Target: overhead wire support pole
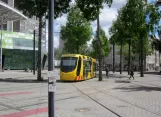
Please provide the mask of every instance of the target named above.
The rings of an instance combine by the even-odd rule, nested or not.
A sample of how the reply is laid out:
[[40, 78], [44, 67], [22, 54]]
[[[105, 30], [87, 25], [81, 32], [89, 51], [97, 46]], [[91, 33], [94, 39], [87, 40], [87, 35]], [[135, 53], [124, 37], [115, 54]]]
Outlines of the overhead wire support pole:
[[[48, 72], [50, 72], [51, 70], [51, 73], [54, 69], [54, 0], [49, 0], [49, 18], [48, 33]], [[55, 89], [54, 91], [55, 86], [56, 82], [55, 84], [56, 81], [52, 81], [51, 79], [53, 78], [48, 76], [49, 77], [48, 82], [48, 116], [51, 117], [55, 117]]]

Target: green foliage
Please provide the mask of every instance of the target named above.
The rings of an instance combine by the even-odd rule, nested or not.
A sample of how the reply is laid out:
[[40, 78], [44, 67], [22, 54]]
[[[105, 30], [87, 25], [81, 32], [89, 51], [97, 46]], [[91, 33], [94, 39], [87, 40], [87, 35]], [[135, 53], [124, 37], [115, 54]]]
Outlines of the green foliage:
[[153, 39], [152, 46], [152, 48], [160, 52], [158, 53], [161, 53], [161, 40], [159, 39]]
[[[44, 16], [44, 14], [48, 12], [48, 1], [50, 0], [15, 0], [15, 2], [16, 8], [17, 8], [23, 12], [23, 14], [24, 14], [30, 17], [35, 16], [39, 18], [43, 16]], [[70, 4], [68, 4], [72, 1], [70, 0], [55, 0], [54, 3], [54, 17], [57, 18], [57, 17], [62, 15], [63, 14], [68, 12], [69, 10]]]
[[87, 55], [87, 56], [91, 56], [92, 48], [93, 47], [86, 45], [88, 44], [85, 44], [81, 46], [80, 50], [80, 54]]
[[[123, 51], [122, 52], [123, 56], [127, 57], [129, 54], [129, 45], [127, 44], [126, 43], [123, 47]], [[131, 49], [131, 56], [134, 56], [134, 53], [132, 51], [132, 47]], [[117, 48], [120, 48], [120, 45], [118, 45]], [[117, 54], [120, 54], [120, 52], [119, 50]]]
[[126, 44], [129, 37], [132, 41], [132, 46], [134, 54], [135, 53], [140, 53], [141, 49], [140, 46], [141, 48], [140, 42], [141, 44], [141, 40], [143, 40], [143, 50], [147, 55], [151, 53], [152, 50], [151, 49], [149, 43], [148, 37], [148, 33], [150, 33], [154, 34], [156, 31], [158, 27], [159, 20], [161, 16], [159, 10], [158, 12], [158, 8], [156, 8], [154, 4], [148, 4], [146, 3], [142, 0], [129, 0], [127, 4], [122, 8], [118, 11], [118, 16], [116, 21], [114, 21], [111, 27], [109, 32], [111, 36], [110, 41], [111, 43], [115, 43], [119, 45], [122, 43], [122, 44]]
[[126, 23], [123, 19], [122, 21], [122, 13], [125, 8], [124, 6], [123, 8], [119, 9], [117, 19], [114, 21], [113, 21], [112, 25], [109, 30], [110, 35], [111, 35], [110, 41], [113, 45], [114, 43], [119, 45], [123, 45], [127, 43], [130, 36], [131, 36], [131, 32], [128, 31], [130, 30], [126, 30], [127, 26], [126, 28]]
[[61, 29], [61, 39], [65, 41], [65, 46], [64, 48], [67, 52], [72, 53], [79, 53], [80, 48], [85, 44], [91, 39], [92, 31], [90, 22], [89, 22], [84, 18], [82, 13], [78, 7], [76, 6], [74, 6], [70, 9], [72, 10], [68, 13], [66, 26], [63, 26]]
[[102, 9], [104, 4], [108, 4], [109, 6], [110, 7], [113, 1], [114, 0], [76, 0], [76, 2], [78, 6], [83, 13], [85, 18], [88, 20], [95, 20], [98, 16], [100, 12], [98, 9]]
[[[108, 56], [108, 55], [110, 51], [110, 44], [107, 37], [106, 36], [105, 31], [102, 29], [100, 29], [100, 33], [101, 47], [101, 53], [103, 57]], [[93, 48], [92, 56], [95, 57], [97, 57], [99, 52], [98, 45], [98, 41], [96, 37], [95, 37], [92, 42]]]
[[55, 48], [54, 51], [54, 56], [58, 61], [60, 59], [62, 55], [62, 51], [58, 48]]
[[153, 38], [152, 44], [152, 48], [160, 52], [158, 53], [161, 53], [161, 26], [158, 26], [158, 30], [157, 30], [159, 38], [160, 39], [156, 39], [153, 35], [152, 40]]

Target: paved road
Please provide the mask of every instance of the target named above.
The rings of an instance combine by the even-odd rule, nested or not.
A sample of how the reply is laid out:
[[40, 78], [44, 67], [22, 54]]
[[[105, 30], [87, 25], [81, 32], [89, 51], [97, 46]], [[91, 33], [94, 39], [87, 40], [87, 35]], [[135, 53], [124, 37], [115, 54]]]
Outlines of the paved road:
[[[56, 117], [161, 117], [161, 78], [159, 75], [155, 75], [147, 74], [144, 78], [140, 78], [138, 73], [135, 76], [135, 80], [129, 80], [125, 73], [121, 76], [117, 73], [110, 75], [110, 79], [105, 79], [101, 82], [98, 82], [98, 78], [80, 82], [57, 82], [56, 99]], [[14, 71], [14, 72], [8, 71], [10, 72], [0, 73], [0, 117], [48, 117], [47, 110], [48, 112], [48, 97], [47, 82], [42, 82], [36, 83], [31, 80], [36, 79], [31, 73], [18, 72]], [[46, 72], [43, 72], [44, 80], [45, 78]], [[5, 79], [7, 78], [14, 78], [12, 79]], [[58, 69], [56, 72], [59, 73]], [[59, 76], [56, 77], [59, 78]]]

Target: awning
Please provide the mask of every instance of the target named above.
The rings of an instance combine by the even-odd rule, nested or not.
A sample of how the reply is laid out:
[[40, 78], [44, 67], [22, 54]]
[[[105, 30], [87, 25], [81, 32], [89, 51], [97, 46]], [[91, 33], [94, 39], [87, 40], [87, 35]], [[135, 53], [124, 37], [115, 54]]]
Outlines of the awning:
[[21, 13], [21, 12], [14, 8], [1, 1], [0, 2], [0, 24], [3, 24], [7, 22], [8, 21], [24, 20], [25, 20], [28, 18]]

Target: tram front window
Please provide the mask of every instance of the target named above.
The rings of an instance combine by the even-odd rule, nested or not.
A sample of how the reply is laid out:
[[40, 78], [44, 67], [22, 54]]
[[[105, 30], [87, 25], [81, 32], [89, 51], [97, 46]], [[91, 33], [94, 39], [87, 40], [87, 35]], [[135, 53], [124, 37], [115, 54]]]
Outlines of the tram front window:
[[76, 57], [63, 57], [61, 60], [61, 71], [64, 72], [69, 72], [73, 71], [76, 67], [77, 59]]

